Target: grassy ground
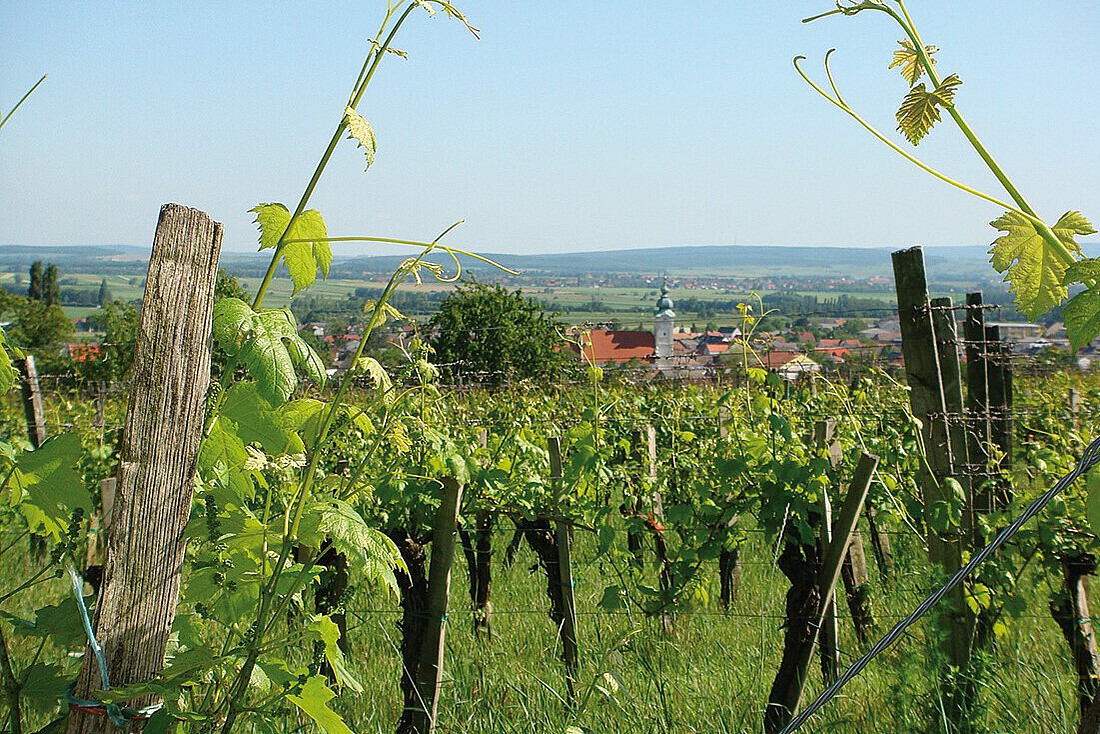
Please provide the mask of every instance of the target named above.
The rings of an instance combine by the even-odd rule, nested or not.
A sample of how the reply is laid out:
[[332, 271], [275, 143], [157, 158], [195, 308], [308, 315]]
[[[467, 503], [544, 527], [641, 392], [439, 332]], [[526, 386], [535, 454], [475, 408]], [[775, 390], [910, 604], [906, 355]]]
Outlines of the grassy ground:
[[[577, 591], [583, 667], [577, 707], [568, 707], [555, 630], [547, 616], [542, 573], [531, 573], [534, 555], [523, 553], [511, 569], [495, 568], [493, 639], [476, 638], [471, 631], [464, 563], [456, 561], [440, 717], [442, 732], [565, 732], [570, 725], [585, 731], [647, 734], [757, 731], [782, 650], [782, 609], [788, 582], [772, 563], [772, 550], [759, 541], [745, 552], [744, 583], [732, 612], [720, 614], [714, 601], [676, 619], [676, 636], [666, 638], [657, 622], [633, 615], [598, 613], [598, 599], [614, 574], [591, 559], [591, 551], [581, 542]], [[1075, 681], [1064, 642], [1046, 610], [1046, 588], [1037, 588], [1026, 618], [1014, 621], [994, 652], [983, 686], [984, 720], [990, 732], [1073, 732], [1076, 719]], [[878, 659], [808, 726], [805, 731], [856, 732], [915, 732], [944, 730], [934, 724], [938, 678], [931, 660], [930, 624], [924, 622]], [[388, 732], [400, 714], [398, 638], [395, 602], [363, 594], [356, 599], [352, 636], [355, 666], [368, 692], [340, 704], [355, 732]], [[875, 590], [874, 603], [881, 632], [915, 606], [931, 581], [921, 570], [910, 570]], [[843, 600], [840, 618], [842, 668], [861, 654]], [[923, 552], [913, 538], [899, 537], [898, 554], [902, 569], [924, 569]], [[822, 684], [815, 661], [808, 695], [819, 693]], [[717, 598], [717, 577], [714, 573], [710, 596]]]

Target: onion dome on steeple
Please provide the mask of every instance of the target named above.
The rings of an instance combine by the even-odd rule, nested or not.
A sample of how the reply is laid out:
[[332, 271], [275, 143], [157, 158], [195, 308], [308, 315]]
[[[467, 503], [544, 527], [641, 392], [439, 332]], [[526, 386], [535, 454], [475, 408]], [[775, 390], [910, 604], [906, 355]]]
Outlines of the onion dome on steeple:
[[661, 295], [656, 304], [656, 316], [664, 316], [675, 317], [673, 310], [673, 303], [672, 299], [668, 297], [668, 286], [667, 281], [663, 284], [661, 291]]

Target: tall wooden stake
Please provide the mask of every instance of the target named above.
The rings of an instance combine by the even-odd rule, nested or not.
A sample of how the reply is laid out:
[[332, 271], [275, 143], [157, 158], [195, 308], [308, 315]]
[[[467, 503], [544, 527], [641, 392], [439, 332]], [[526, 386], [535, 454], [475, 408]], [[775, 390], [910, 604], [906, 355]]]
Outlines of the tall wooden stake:
[[[165, 647], [176, 610], [184, 550], [184, 529], [191, 512], [195, 469], [202, 433], [207, 389], [210, 377], [212, 310], [223, 227], [201, 211], [171, 204], [162, 207], [152, 248], [135, 351], [131, 394], [120, 452], [117, 489], [109, 537], [110, 550], [97, 609], [96, 635], [103, 650], [112, 686], [148, 680], [162, 669]], [[103, 685], [91, 646], [87, 646], [74, 694], [90, 700]], [[68, 734], [115, 733], [109, 717], [75, 710], [69, 714]], [[144, 697], [130, 703], [139, 707], [152, 703], [154, 697]]]
[[416, 734], [433, 734], [436, 725], [440, 690], [443, 677], [445, 630], [448, 608], [451, 574], [457, 535], [458, 515], [463, 486], [453, 478], [445, 477], [443, 481], [443, 496], [434, 522], [428, 583], [427, 619], [424, 630], [416, 688], [419, 694], [419, 708], [411, 712], [412, 731]]
[[[921, 466], [921, 483], [926, 507], [938, 502], [957, 502], [946, 479], [960, 479], [954, 455], [965, 453], [965, 439], [959, 435], [959, 422], [950, 418], [961, 415], [961, 396], [953, 312], [944, 309], [950, 302], [936, 304], [929, 301], [922, 248], [917, 247], [892, 253], [903, 343], [902, 347], [912, 412], [923, 423], [922, 433], [927, 459]], [[941, 645], [947, 664], [960, 672], [970, 668], [970, 645], [973, 629], [973, 619], [965, 602], [963, 589], [959, 587], [947, 596], [941, 623], [945, 633]], [[931, 560], [948, 575], [954, 574], [962, 565], [963, 533], [958, 529], [940, 531], [929, 527], [927, 539]], [[963, 685], [948, 690], [947, 715], [951, 721], [964, 722], [969, 718], [969, 707]]]
[[43, 401], [35, 359], [33, 355], [28, 355], [19, 362], [22, 378], [21, 389], [28, 433], [28, 439], [35, 449], [45, 442], [47, 435], [46, 423], [44, 414]]
[[[555, 536], [558, 550], [563, 616], [561, 628], [562, 656], [566, 671], [567, 688], [571, 699], [575, 696], [575, 690], [579, 665], [579, 651], [577, 635], [577, 620], [574, 581], [572, 570], [571, 529], [567, 523], [558, 520], [555, 527]], [[562, 463], [560, 437], [552, 436], [548, 438], [548, 445], [551, 473], [552, 495], [560, 502], [561, 495]]]
[[[842, 563], [877, 466], [879, 458], [863, 453], [831, 535], [835, 539], [826, 551], [819, 572], [812, 580], [812, 587], [808, 593], [794, 584], [788, 597], [788, 615], [783, 657], [771, 690], [764, 718], [764, 731], [769, 734], [780, 731], [798, 711], [820, 627], [824, 623], [825, 609], [821, 601], [833, 594], [840, 576]], [[801, 616], [791, 615], [792, 607], [797, 608]]]
[[[839, 674], [838, 628], [835, 592], [825, 593], [823, 589], [823, 606], [818, 640], [823, 680], [828, 684], [832, 683]], [[816, 421], [814, 428], [814, 439], [816, 447], [830, 451], [830, 463], [834, 468], [841, 462], [840, 447], [835, 438], [836, 421], [831, 419]], [[823, 489], [820, 504], [821, 515], [819, 545], [819, 558], [824, 558], [832, 542], [832, 510], [827, 488]]]

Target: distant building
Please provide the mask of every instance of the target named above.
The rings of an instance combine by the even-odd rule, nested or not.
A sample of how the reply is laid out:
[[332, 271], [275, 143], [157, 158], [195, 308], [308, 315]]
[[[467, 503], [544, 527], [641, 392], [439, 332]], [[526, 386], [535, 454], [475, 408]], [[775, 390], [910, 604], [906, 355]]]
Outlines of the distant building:
[[655, 363], [658, 369], [663, 371], [671, 368], [674, 354], [673, 332], [675, 316], [672, 300], [668, 296], [668, 287], [666, 282], [662, 287], [660, 297], [657, 302], [653, 329]]
[[590, 343], [584, 346], [583, 360], [587, 363], [599, 365], [620, 364], [633, 361], [652, 362], [655, 354], [655, 342], [654, 333], [646, 331], [625, 331], [601, 329], [594, 329], [589, 332]]

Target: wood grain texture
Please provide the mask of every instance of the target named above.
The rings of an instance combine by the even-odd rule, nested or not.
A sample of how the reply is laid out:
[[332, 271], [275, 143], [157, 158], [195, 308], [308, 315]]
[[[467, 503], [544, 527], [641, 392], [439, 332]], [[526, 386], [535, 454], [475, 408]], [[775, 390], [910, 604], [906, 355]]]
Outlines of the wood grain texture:
[[[109, 537], [109, 552], [97, 610], [96, 635], [103, 648], [112, 686], [147, 680], [162, 668], [165, 646], [175, 614], [185, 545], [183, 531], [189, 517], [210, 372], [214, 288], [223, 227], [201, 211], [169, 203], [162, 207], [153, 244], [135, 351], [131, 395], [119, 457], [118, 483]], [[91, 649], [86, 651], [75, 693], [91, 700], [102, 686]], [[66, 729], [70, 734], [117, 731], [106, 717], [72, 712]], [[130, 702], [137, 708], [151, 703], [150, 698]]]

